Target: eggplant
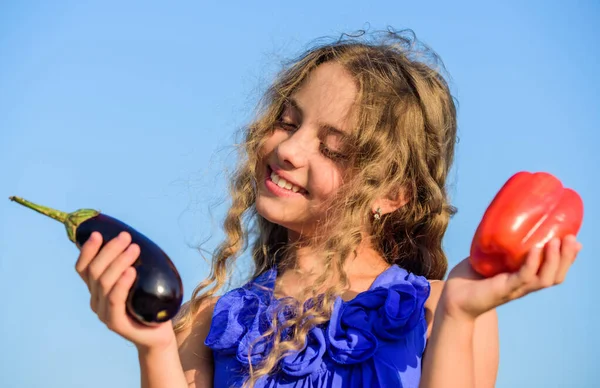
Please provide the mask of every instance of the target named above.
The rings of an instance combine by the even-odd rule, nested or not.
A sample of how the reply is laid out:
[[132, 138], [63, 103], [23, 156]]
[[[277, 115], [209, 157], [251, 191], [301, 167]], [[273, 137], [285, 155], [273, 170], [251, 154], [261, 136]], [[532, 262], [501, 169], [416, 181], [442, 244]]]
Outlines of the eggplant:
[[9, 199], [65, 224], [68, 238], [80, 248], [87, 241], [93, 231], [99, 232], [103, 238], [102, 246], [112, 239], [116, 237], [124, 230], [132, 236], [132, 243], [138, 244], [140, 248], [140, 255], [133, 265], [137, 273], [136, 279], [129, 292], [126, 305], [128, 314], [137, 321], [148, 326], [154, 326], [172, 319], [180, 309], [183, 296], [183, 287], [180, 275], [171, 260], [163, 250], [147, 237], [121, 221], [93, 209], [80, 209], [71, 213], [64, 212], [43, 206], [35, 204], [19, 197], [12, 196]]

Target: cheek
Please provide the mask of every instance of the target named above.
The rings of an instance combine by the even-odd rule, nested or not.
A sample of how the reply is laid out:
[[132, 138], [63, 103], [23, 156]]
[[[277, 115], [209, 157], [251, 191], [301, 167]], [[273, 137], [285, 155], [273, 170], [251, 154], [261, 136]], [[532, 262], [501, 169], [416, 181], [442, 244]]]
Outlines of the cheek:
[[258, 150], [257, 154], [259, 159], [263, 158], [272, 152], [275, 146], [273, 141], [272, 140], [272, 136], [268, 137]]
[[281, 131], [274, 131], [268, 135], [262, 145], [258, 152], [260, 156], [264, 156], [268, 155], [274, 151], [277, 146], [287, 138], [287, 135]]
[[315, 193], [322, 197], [326, 197], [335, 194], [338, 189], [342, 183], [342, 177], [339, 171], [335, 168], [330, 167], [328, 168], [321, 166], [314, 169], [316, 171], [314, 177], [314, 185], [313, 189]]

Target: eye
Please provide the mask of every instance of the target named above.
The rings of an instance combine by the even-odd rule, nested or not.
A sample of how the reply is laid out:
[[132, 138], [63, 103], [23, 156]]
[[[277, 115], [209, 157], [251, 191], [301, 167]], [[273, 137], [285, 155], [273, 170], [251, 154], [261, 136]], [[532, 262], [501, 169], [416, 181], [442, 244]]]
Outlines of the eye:
[[276, 122], [276, 127], [278, 127], [286, 131], [296, 131], [298, 127], [295, 123], [287, 121], [283, 119], [281, 119]]
[[323, 155], [328, 158], [334, 161], [339, 162], [347, 161], [348, 157], [340, 152], [334, 151], [327, 147], [325, 144], [321, 143], [320, 146], [320, 150]]

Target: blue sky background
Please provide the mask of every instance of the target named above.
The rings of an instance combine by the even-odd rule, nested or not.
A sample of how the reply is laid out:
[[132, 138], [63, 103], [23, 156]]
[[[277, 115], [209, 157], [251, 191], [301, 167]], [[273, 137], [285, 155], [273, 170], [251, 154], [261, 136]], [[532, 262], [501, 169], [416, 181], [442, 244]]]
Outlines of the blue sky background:
[[600, 378], [599, 292], [595, 288], [600, 267], [597, 255], [600, 210], [598, 200], [599, 134], [600, 3], [593, 1], [506, 1], [502, 2], [426, 1], [179, 2], [131, 1], [20, 1], [0, 3], [0, 192], [0, 288], [2, 312], [0, 323], [0, 387], [124, 387], [140, 386], [135, 348], [104, 327], [90, 311], [87, 290], [73, 269], [78, 252], [59, 224], [7, 200], [12, 194], [67, 211], [91, 206], [129, 223], [163, 246], [181, 272], [188, 299], [194, 286], [208, 274], [208, 267], [192, 245], [208, 238], [208, 248], [214, 247], [221, 235], [219, 223], [225, 209], [224, 169], [233, 161], [234, 132], [250, 118], [255, 102], [281, 60], [297, 54], [314, 39], [366, 28], [411, 28], [441, 55], [452, 77], [452, 89], [459, 101], [460, 140], [450, 193], [459, 211], [451, 223], [445, 242], [451, 266], [467, 255], [472, 235], [489, 201], [508, 177], [520, 169], [551, 171], [583, 196], [586, 214], [580, 237], [584, 248], [564, 284], [499, 308], [502, 353], [497, 387], [593, 387]]

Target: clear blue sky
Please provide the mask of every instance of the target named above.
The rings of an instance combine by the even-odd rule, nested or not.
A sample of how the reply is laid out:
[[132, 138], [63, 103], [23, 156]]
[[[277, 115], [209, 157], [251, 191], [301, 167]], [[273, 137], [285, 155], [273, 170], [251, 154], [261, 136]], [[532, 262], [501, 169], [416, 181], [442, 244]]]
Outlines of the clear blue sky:
[[592, 0], [567, 2], [545, 1], [466, 2], [462, 1], [329, 1], [269, 2], [23, 1], [2, 2], [0, 9], [0, 192], [0, 287], [2, 314], [0, 321], [0, 386], [7, 387], [138, 387], [138, 368], [135, 348], [108, 330], [91, 314], [87, 290], [73, 269], [78, 252], [59, 224], [7, 200], [13, 194], [67, 211], [91, 206], [125, 221], [151, 237], [166, 250], [182, 273], [187, 299], [193, 287], [207, 275], [208, 267], [192, 245], [208, 238], [208, 248], [214, 247], [220, 236], [219, 222], [225, 208], [224, 169], [232, 164], [234, 133], [251, 115], [256, 100], [282, 59], [298, 53], [313, 39], [366, 28], [411, 28], [440, 54], [453, 78], [452, 88], [459, 101], [460, 142], [452, 182], [452, 198], [459, 211], [450, 226], [445, 242], [451, 266], [466, 256], [473, 233], [487, 205], [502, 183], [517, 170], [551, 171], [583, 196], [586, 214], [580, 237], [585, 247], [564, 284], [499, 308], [502, 353], [497, 387], [593, 387], [600, 378], [599, 292], [596, 288], [600, 263], [597, 256], [600, 211], [598, 197], [600, 126], [600, 46], [600, 4]]

